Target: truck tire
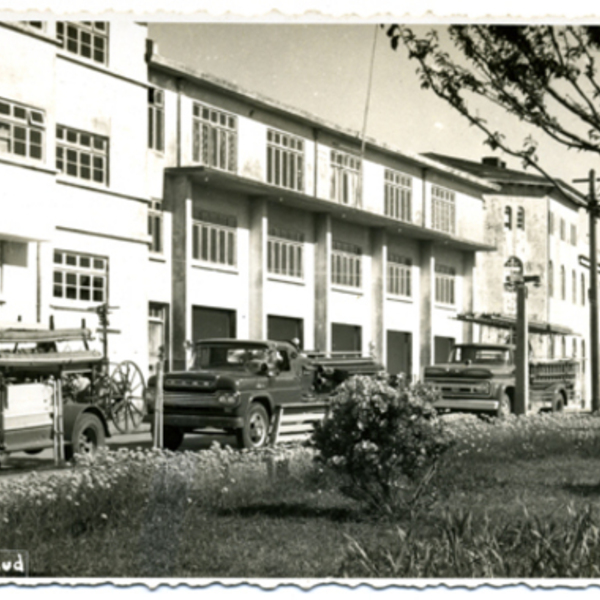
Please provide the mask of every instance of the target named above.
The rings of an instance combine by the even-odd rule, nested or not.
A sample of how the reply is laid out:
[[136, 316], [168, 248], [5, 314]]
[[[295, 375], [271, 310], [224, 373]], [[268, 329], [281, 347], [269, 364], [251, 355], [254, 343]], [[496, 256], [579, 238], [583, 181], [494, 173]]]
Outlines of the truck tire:
[[557, 391], [554, 395], [552, 402], [552, 412], [562, 412], [564, 408], [564, 398], [562, 393]]
[[243, 428], [236, 431], [237, 440], [239, 448], [245, 448], [250, 449], [263, 447], [267, 444], [269, 433], [269, 418], [266, 410], [263, 405], [257, 402], [253, 402], [250, 406], [245, 417]]
[[65, 447], [65, 455], [68, 460], [75, 454], [86, 454], [90, 456], [94, 456], [100, 448], [105, 445], [105, 433], [103, 425], [99, 418], [93, 414], [84, 412], [80, 414], [75, 423], [71, 437], [71, 444]]
[[163, 442], [164, 448], [173, 451], [177, 450], [181, 445], [183, 441], [184, 437], [184, 432], [180, 428], [176, 427], [168, 426], [164, 426], [163, 431]]
[[500, 418], [505, 418], [512, 413], [512, 402], [510, 397], [507, 393], [503, 393], [500, 399], [498, 407], [496, 411], [496, 417], [502, 419]]

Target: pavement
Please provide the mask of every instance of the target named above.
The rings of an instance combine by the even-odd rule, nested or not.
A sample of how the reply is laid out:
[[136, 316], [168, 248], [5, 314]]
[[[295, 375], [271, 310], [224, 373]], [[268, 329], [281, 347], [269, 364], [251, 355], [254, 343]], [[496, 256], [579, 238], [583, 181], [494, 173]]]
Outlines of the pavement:
[[[48, 448], [38, 454], [32, 455], [22, 452], [11, 453], [0, 465], [0, 481], [31, 472], [52, 472], [72, 468], [68, 466], [54, 464], [53, 448]], [[125, 434], [120, 434], [111, 427], [111, 437], [106, 439], [108, 447], [112, 449], [125, 448], [144, 448], [148, 449], [152, 447], [152, 441], [149, 424], [143, 422], [136, 432]], [[215, 440], [221, 444], [236, 445], [235, 437], [216, 434], [190, 434], [186, 435], [180, 449], [185, 450], [197, 451], [209, 448]]]

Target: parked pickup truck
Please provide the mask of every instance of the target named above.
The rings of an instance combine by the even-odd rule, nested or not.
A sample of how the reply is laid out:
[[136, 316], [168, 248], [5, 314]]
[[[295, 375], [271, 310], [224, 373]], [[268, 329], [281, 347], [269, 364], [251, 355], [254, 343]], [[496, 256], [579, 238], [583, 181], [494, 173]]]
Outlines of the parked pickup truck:
[[[514, 411], [516, 369], [515, 364], [515, 349], [514, 345], [480, 344], [457, 344], [452, 350], [448, 363], [438, 364], [425, 368], [424, 377], [425, 383], [431, 384], [441, 392], [442, 398], [433, 404], [439, 411], [455, 411], [484, 412], [503, 417]], [[562, 411], [565, 406], [574, 402], [577, 377], [579, 372], [579, 363], [575, 360], [529, 360], [529, 396], [526, 408], [527, 412], [550, 411]]]
[[[300, 353], [292, 344], [284, 342], [223, 339], [202, 340], [195, 344], [192, 365], [187, 371], [169, 372], [163, 376], [163, 441], [166, 448], [174, 450], [180, 446], [186, 433], [208, 429], [217, 429], [236, 435], [239, 447], [255, 448], [267, 445], [271, 426], [278, 408], [305, 402], [309, 411], [311, 403], [321, 403], [341, 381], [354, 374], [375, 374], [383, 368], [370, 358], [334, 358], [318, 357], [311, 359]], [[146, 403], [152, 423], [156, 399], [156, 375], [149, 379], [146, 391]]]

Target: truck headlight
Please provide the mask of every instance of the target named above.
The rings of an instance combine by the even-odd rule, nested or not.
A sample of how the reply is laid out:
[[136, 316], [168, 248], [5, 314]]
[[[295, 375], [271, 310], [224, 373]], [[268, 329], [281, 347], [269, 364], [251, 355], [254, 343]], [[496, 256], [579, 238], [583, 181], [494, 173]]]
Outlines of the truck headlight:
[[222, 392], [217, 395], [217, 401], [221, 404], [228, 406], [233, 406], [237, 404], [239, 400], [239, 392]]
[[488, 394], [490, 390], [490, 386], [489, 382], [484, 382], [486, 383], [481, 383], [474, 385], [472, 389], [475, 393]]

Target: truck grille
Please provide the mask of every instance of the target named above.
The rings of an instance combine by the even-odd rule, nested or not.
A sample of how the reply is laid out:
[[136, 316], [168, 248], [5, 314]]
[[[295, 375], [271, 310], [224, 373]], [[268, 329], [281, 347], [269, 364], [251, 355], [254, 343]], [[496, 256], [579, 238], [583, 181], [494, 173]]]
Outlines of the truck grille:
[[490, 386], [489, 382], [469, 382], [453, 381], [449, 382], [443, 381], [431, 381], [429, 382], [443, 394], [460, 395], [466, 394], [479, 396], [484, 395], [488, 395], [490, 392]]
[[189, 393], [187, 392], [164, 392], [164, 406], [205, 405], [209, 405], [218, 404], [216, 394]]

